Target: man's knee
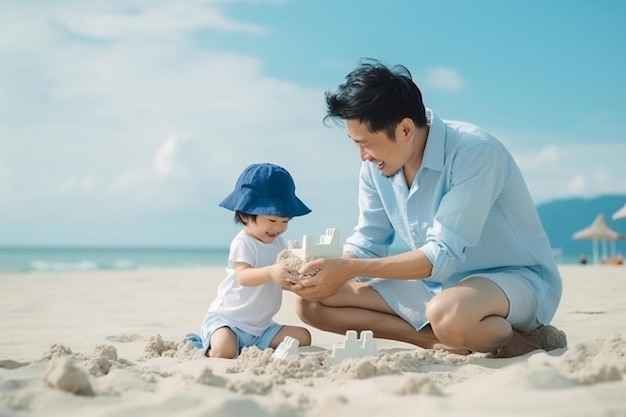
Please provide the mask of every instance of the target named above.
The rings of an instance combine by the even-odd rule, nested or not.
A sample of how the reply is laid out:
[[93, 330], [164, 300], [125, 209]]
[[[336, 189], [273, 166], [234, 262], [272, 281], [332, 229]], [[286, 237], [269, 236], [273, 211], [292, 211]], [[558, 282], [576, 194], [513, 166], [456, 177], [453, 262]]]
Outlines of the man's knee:
[[309, 301], [304, 299], [300, 297], [297, 297], [295, 303], [295, 311], [298, 316], [303, 322], [307, 324], [312, 325], [316, 315], [315, 313], [317, 306], [316, 302]]
[[441, 294], [432, 298], [426, 305], [425, 314], [431, 324], [445, 324], [446, 322], [453, 321], [457, 315], [459, 307], [458, 303], [450, 297], [446, 297], [446, 294]]
[[425, 314], [436, 336], [443, 342], [451, 346], [464, 346], [465, 340], [465, 333], [469, 328], [459, 313], [460, 307], [458, 303], [454, 302], [447, 297], [434, 297], [426, 306]]
[[296, 313], [301, 320], [306, 324], [322, 330], [333, 331], [334, 325], [333, 321], [329, 317], [329, 310], [333, 307], [327, 307], [321, 304], [321, 303], [309, 301], [301, 298], [296, 299]]

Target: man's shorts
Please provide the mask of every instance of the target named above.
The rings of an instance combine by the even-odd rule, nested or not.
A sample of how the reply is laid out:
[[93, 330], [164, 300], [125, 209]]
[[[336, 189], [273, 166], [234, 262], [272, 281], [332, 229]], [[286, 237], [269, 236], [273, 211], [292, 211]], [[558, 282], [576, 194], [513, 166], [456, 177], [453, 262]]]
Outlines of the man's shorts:
[[[514, 268], [509, 270], [494, 272], [485, 272], [469, 275], [461, 281], [478, 277], [487, 279], [495, 283], [502, 290], [509, 301], [509, 313], [505, 318], [516, 330], [527, 332], [535, 329], [541, 325], [536, 319], [537, 301], [532, 285], [533, 279], [539, 282], [540, 278], [527, 269]], [[429, 324], [425, 314], [427, 303], [441, 291], [421, 280], [392, 280], [377, 278], [360, 278], [356, 279], [361, 282], [368, 282], [373, 289], [377, 291], [394, 312], [408, 322], [418, 331]]]
[[529, 280], [538, 278], [529, 271], [521, 275], [517, 269], [513, 272], [502, 272], [478, 274], [467, 277], [463, 281], [475, 277], [480, 277], [485, 278], [493, 282], [502, 290], [509, 301], [509, 310], [508, 314], [505, 318], [511, 325], [515, 329], [522, 332], [528, 332], [539, 327], [540, 325], [536, 318], [537, 306], [537, 299]]

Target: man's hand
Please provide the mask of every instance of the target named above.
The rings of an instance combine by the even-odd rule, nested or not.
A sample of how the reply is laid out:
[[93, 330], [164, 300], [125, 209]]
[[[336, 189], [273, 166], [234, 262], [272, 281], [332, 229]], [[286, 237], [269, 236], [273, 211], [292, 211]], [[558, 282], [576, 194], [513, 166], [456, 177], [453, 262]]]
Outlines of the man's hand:
[[346, 270], [345, 265], [345, 259], [339, 258], [319, 258], [306, 263], [299, 271], [303, 278], [300, 283], [293, 287], [293, 291], [304, 299], [315, 302], [319, 301], [336, 293], [346, 282], [352, 278]]

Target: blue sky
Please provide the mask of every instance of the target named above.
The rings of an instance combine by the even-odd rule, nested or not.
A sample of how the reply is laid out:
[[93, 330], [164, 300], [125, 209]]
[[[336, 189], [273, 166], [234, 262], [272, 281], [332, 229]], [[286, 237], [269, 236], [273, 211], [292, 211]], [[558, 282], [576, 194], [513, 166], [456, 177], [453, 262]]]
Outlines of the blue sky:
[[492, 132], [509, 147], [525, 175], [536, 203], [567, 197], [626, 193], [626, 28], [626, 3], [619, 1], [375, 1], [342, 0], [210, 1], [8, 0], [0, 12], [0, 245], [99, 245], [226, 246], [236, 230], [231, 213], [217, 206], [247, 164], [266, 161], [283, 165], [293, 173], [300, 197], [314, 210], [310, 215], [292, 220], [287, 236], [300, 239], [303, 234], [321, 235], [326, 227], [338, 227], [345, 238], [356, 221], [358, 155], [341, 127], [323, 126], [324, 91], [335, 88], [363, 56], [409, 67], [426, 103], [442, 118], [470, 121]]

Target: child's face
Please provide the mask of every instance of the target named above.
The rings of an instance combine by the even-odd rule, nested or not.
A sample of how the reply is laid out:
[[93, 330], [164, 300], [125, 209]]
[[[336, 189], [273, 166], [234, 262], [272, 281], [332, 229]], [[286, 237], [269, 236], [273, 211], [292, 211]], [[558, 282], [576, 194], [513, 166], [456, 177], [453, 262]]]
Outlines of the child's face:
[[284, 233], [287, 229], [290, 218], [285, 217], [262, 215], [258, 215], [255, 223], [251, 220], [248, 221], [245, 227], [248, 234], [265, 243], [272, 243], [276, 238]]

